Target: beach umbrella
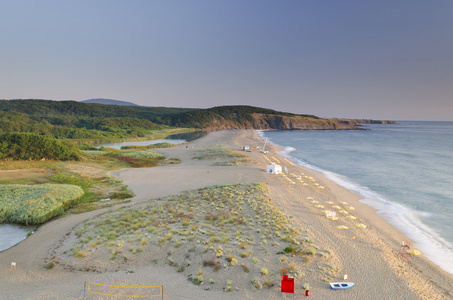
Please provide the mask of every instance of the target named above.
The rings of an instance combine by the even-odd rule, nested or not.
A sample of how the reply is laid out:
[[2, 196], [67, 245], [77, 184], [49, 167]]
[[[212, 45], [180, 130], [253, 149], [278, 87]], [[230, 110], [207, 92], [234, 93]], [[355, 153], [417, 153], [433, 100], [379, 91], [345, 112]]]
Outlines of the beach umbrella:
[[354, 225], [358, 228], [366, 228], [368, 227], [364, 224], [361, 223]]
[[307, 200], [314, 199], [311, 197], [306, 197]]
[[325, 188], [322, 186], [318, 186], [318, 188], [323, 189]]
[[346, 208], [350, 210], [355, 210], [355, 208], [351, 206]]
[[345, 202], [341, 202], [342, 205], [347, 205], [349, 203]]
[[322, 205], [316, 205], [313, 207], [318, 208], [324, 208], [324, 206]]
[[335, 204], [331, 201], [327, 201], [324, 203], [329, 204]]
[[352, 220], [356, 219], [356, 217], [350, 215], [345, 217], [348, 218]]
[[346, 214], [350, 213], [344, 210], [340, 210], [339, 213]]
[[314, 200], [309, 202], [315, 204], [316, 203], [320, 203], [318, 201]]
[[340, 225], [335, 227], [338, 229], [348, 229], [348, 227], [344, 225]]
[[334, 216], [330, 217], [328, 217], [328, 219], [333, 220], [338, 220], [338, 217]]
[[332, 207], [332, 208], [341, 209], [341, 207], [337, 205], [333, 206]]

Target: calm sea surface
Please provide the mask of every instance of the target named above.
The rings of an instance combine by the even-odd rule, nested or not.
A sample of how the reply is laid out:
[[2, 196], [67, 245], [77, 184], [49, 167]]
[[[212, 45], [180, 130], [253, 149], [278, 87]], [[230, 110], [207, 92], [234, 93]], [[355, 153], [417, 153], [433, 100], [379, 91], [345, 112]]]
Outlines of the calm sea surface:
[[398, 124], [384, 125], [368, 125], [364, 127], [369, 130], [345, 131], [263, 131], [259, 134], [271, 142], [284, 148], [282, 154], [294, 162], [320, 172], [337, 183], [363, 197], [363, 202], [377, 209], [379, 215], [408, 237], [425, 256], [448, 272], [453, 274], [453, 122], [418, 122], [402, 121]]

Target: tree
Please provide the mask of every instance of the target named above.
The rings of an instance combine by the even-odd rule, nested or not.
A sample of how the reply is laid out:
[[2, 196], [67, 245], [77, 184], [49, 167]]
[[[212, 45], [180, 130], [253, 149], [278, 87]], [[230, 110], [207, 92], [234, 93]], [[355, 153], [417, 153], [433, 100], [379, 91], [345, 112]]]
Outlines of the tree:
[[45, 158], [45, 159], [64, 160], [79, 160], [81, 154], [79, 149], [74, 144], [67, 142], [31, 133], [7, 133], [0, 136], [0, 158], [5, 159], [10, 158], [16, 160], [37, 160]]

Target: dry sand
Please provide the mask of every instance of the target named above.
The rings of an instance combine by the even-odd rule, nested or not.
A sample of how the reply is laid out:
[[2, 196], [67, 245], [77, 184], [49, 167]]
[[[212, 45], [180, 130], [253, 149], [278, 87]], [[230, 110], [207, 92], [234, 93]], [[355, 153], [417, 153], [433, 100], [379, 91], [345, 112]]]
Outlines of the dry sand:
[[[304, 173], [316, 180], [304, 186], [298, 182], [291, 184], [281, 176], [268, 175], [260, 171], [269, 163], [258, 150], [247, 153], [254, 162], [237, 166], [213, 166], [210, 160], [193, 160], [193, 151], [220, 141], [232, 150], [238, 150], [244, 145], [251, 145], [252, 149], [263, 144], [253, 130], [214, 132], [189, 144], [167, 149], [158, 150], [169, 158], [179, 158], [182, 164], [142, 169], [126, 169], [110, 174], [123, 181], [137, 194], [130, 203], [121, 205], [133, 206], [146, 201], [208, 186], [241, 183], [267, 182], [272, 202], [291, 218], [294, 226], [309, 230], [316, 245], [323, 249], [329, 249], [333, 252], [328, 262], [340, 268], [340, 275], [348, 273], [348, 281], [355, 282], [355, 288], [345, 291], [334, 291], [317, 275], [316, 270], [304, 270], [306, 277], [301, 281], [310, 283], [310, 297], [314, 299], [453, 299], [453, 276], [445, 272], [421, 256], [403, 259], [398, 253], [400, 241], [408, 239], [376, 215], [374, 210], [359, 202], [360, 198], [316, 173], [298, 166], [291, 165], [279, 156], [276, 147], [271, 146], [267, 158], [279, 160], [288, 167], [291, 173], [299, 174]], [[84, 286], [85, 281], [118, 285], [162, 285], [169, 299], [270, 299], [291, 298], [291, 295], [282, 295], [277, 287], [255, 291], [251, 289], [235, 291], [228, 293], [220, 291], [204, 291], [202, 287], [196, 286], [169, 266], [157, 266], [145, 261], [130, 274], [125, 270], [97, 273], [65, 270], [59, 266], [48, 271], [44, 268], [45, 260], [55, 248], [75, 226], [108, 210], [108, 209], [77, 215], [71, 215], [48, 223], [42, 226], [29, 238], [0, 254], [0, 299], [73, 299]], [[336, 203], [347, 202], [356, 209], [350, 213], [358, 218], [351, 221], [342, 217], [337, 221], [328, 220], [308, 198], [312, 198], [324, 205], [328, 200]], [[296, 298], [306, 297], [300, 283], [296, 283]], [[91, 294], [86, 299], [110, 299], [105, 297]], [[366, 229], [355, 228], [356, 222], [368, 225]], [[337, 230], [336, 225], [348, 225], [348, 230]], [[17, 265], [16, 270], [10, 267], [13, 260]], [[320, 188], [314, 182], [325, 188]]]

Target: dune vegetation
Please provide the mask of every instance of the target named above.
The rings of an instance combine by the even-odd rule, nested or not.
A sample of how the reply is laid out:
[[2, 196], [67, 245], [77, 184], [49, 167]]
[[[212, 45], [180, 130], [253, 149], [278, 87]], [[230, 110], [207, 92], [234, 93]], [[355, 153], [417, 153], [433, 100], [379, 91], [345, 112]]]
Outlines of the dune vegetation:
[[194, 151], [195, 156], [194, 159], [203, 160], [222, 160], [215, 163], [213, 165], [222, 166], [229, 166], [236, 165], [240, 163], [246, 163], [252, 160], [245, 154], [238, 151], [228, 149], [225, 145], [217, 143], [218, 144], [213, 144], [209, 145], [204, 149]]
[[[291, 226], [289, 219], [268, 201], [266, 184], [257, 183], [249, 185], [239, 184], [206, 188], [152, 201], [145, 205], [132, 209], [123, 209], [103, 215], [77, 226], [61, 245], [56, 246], [49, 261], [54, 261], [67, 269], [74, 270], [103, 272], [123, 267], [133, 269], [139, 263], [167, 265], [174, 267], [175, 272], [185, 274], [195, 286], [203, 284], [205, 290], [222, 289], [227, 292], [237, 288], [253, 289], [270, 288], [280, 280], [282, 274], [288, 274], [296, 278], [304, 278], [303, 268], [316, 254], [318, 259], [329, 256], [329, 251], [320, 250], [310, 239], [307, 231], [302, 231]], [[335, 267], [325, 272], [336, 273]]]

